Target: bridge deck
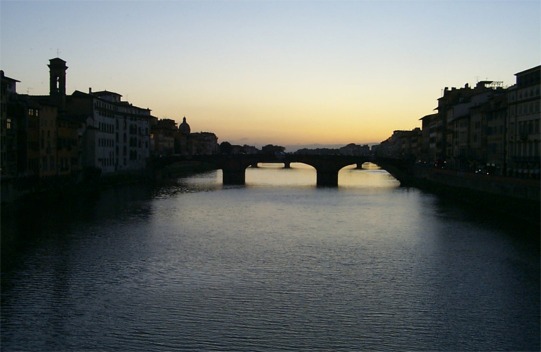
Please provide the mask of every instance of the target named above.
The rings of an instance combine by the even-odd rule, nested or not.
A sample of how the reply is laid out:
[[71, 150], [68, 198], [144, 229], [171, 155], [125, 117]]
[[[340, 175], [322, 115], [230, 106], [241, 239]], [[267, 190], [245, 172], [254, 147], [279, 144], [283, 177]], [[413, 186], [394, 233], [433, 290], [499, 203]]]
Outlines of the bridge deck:
[[175, 156], [170, 156], [154, 160], [154, 167], [159, 168], [171, 164], [186, 161], [198, 161], [208, 163], [223, 171], [223, 183], [241, 185], [245, 184], [245, 171], [248, 166], [260, 163], [280, 163], [289, 164], [295, 162], [303, 163], [315, 167], [317, 174], [317, 185], [334, 187], [338, 186], [338, 173], [343, 167], [354, 164], [360, 165], [365, 162], [375, 162], [395, 176], [400, 168], [396, 162], [393, 164], [386, 160], [365, 156], [325, 155], [281, 154], [276, 155], [272, 154], [241, 154], [229, 155], [217, 154], [215, 155]]

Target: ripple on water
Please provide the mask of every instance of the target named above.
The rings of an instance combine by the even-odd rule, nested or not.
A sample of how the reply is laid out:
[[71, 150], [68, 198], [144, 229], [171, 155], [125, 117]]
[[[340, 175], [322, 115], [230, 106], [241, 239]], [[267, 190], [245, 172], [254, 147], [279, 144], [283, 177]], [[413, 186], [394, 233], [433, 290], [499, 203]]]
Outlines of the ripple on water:
[[[225, 187], [216, 182], [216, 172], [197, 178], [186, 178], [145, 197], [130, 197], [118, 192], [105, 195], [72, 218], [52, 208], [35, 226], [36, 235], [27, 237], [25, 249], [18, 252], [18, 264], [2, 272], [1, 346], [6, 350], [70, 351], [75, 350], [139, 351], [210, 350], [221, 351], [378, 350], [539, 350], [539, 254], [495, 227], [473, 222], [459, 207], [439, 203], [435, 197], [410, 189], [397, 188], [383, 171], [357, 170], [347, 173], [349, 185], [335, 189], [315, 188], [313, 174], [293, 169], [286, 177], [299, 177], [282, 187], [283, 169], [252, 171], [246, 187]], [[66, 221], [44, 221], [49, 217]]]

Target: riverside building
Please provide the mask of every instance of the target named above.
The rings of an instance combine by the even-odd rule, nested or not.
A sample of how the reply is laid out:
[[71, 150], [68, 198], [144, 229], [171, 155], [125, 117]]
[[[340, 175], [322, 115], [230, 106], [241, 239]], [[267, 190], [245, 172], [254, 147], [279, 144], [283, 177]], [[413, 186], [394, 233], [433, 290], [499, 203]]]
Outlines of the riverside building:
[[16, 89], [17, 80], [5, 76], [2, 70], [1, 133], [2, 152], [1, 159], [1, 177], [37, 177], [44, 178], [62, 176], [76, 176], [86, 169], [91, 169], [103, 174], [112, 174], [118, 172], [143, 170], [146, 166], [150, 153], [150, 131], [151, 109], [135, 106], [123, 100], [120, 94], [107, 91], [92, 92], [91, 88], [87, 94], [76, 90], [72, 95], [66, 95], [66, 62], [59, 58], [49, 59], [49, 95], [39, 95], [17, 94]]
[[83, 166], [100, 169], [103, 174], [109, 174], [117, 172], [140, 170], [146, 167], [147, 161], [150, 155], [150, 122], [152, 118], [150, 109], [137, 107], [126, 101], [122, 101], [119, 93], [105, 91], [93, 92], [90, 88], [88, 94], [76, 90], [68, 100], [67, 108], [70, 113], [81, 117], [85, 126], [84, 130], [82, 147], [83, 151]]
[[539, 177], [540, 173], [540, 144], [541, 96], [540, 92], [541, 66], [538, 66], [515, 74], [517, 83], [508, 89], [508, 147], [506, 153], [509, 174], [515, 176], [528, 177], [530, 176]]
[[437, 113], [427, 115], [421, 118], [422, 124], [421, 143], [420, 148], [411, 143], [411, 151], [407, 140], [415, 130], [410, 133], [395, 134], [383, 143], [380, 150], [399, 159], [406, 155], [414, 155], [416, 159], [425, 163], [457, 170], [523, 178], [540, 178], [541, 136], [541, 98], [540, 91], [541, 65], [516, 73], [516, 83], [510, 87], [504, 88], [501, 82], [485, 81], [478, 82], [473, 88], [467, 84], [462, 88], [445, 88], [443, 96], [438, 99]]

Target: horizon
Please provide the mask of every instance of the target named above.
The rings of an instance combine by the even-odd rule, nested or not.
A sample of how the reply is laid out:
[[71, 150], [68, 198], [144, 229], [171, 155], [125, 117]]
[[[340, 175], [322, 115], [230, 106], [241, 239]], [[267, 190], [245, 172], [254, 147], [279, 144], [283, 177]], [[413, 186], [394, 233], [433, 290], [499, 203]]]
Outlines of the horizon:
[[[371, 1], [305, 2], [196, 1], [94, 2], [26, 2], [2, 1], [0, 5], [1, 27], [1, 67], [7, 76], [20, 81], [17, 89], [20, 94], [48, 95], [48, 60], [58, 56], [67, 62], [67, 91], [114, 91], [134, 105], [152, 110], [152, 115], [160, 119], [169, 118], [179, 123], [185, 115], [193, 131], [212, 131], [221, 140], [234, 144], [295, 146], [318, 145], [377, 144], [391, 136], [394, 130], [410, 130], [420, 126], [420, 118], [433, 112], [444, 87], [459, 87], [485, 80], [500, 81], [506, 86], [514, 85], [514, 74], [539, 65], [541, 54], [541, 5], [538, 1], [414, 2]], [[495, 19], [504, 19], [506, 25], [494, 25]]]

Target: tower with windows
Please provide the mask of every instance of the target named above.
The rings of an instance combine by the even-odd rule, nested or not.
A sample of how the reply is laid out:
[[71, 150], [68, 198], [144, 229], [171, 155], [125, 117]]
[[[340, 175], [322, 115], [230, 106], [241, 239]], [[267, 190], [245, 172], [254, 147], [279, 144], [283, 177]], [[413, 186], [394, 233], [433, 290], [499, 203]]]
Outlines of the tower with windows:
[[67, 67], [65, 61], [59, 58], [55, 58], [50, 60], [50, 64], [48, 66], [50, 69], [50, 96], [53, 102], [57, 104], [60, 110], [64, 110], [66, 101], [66, 73]]

